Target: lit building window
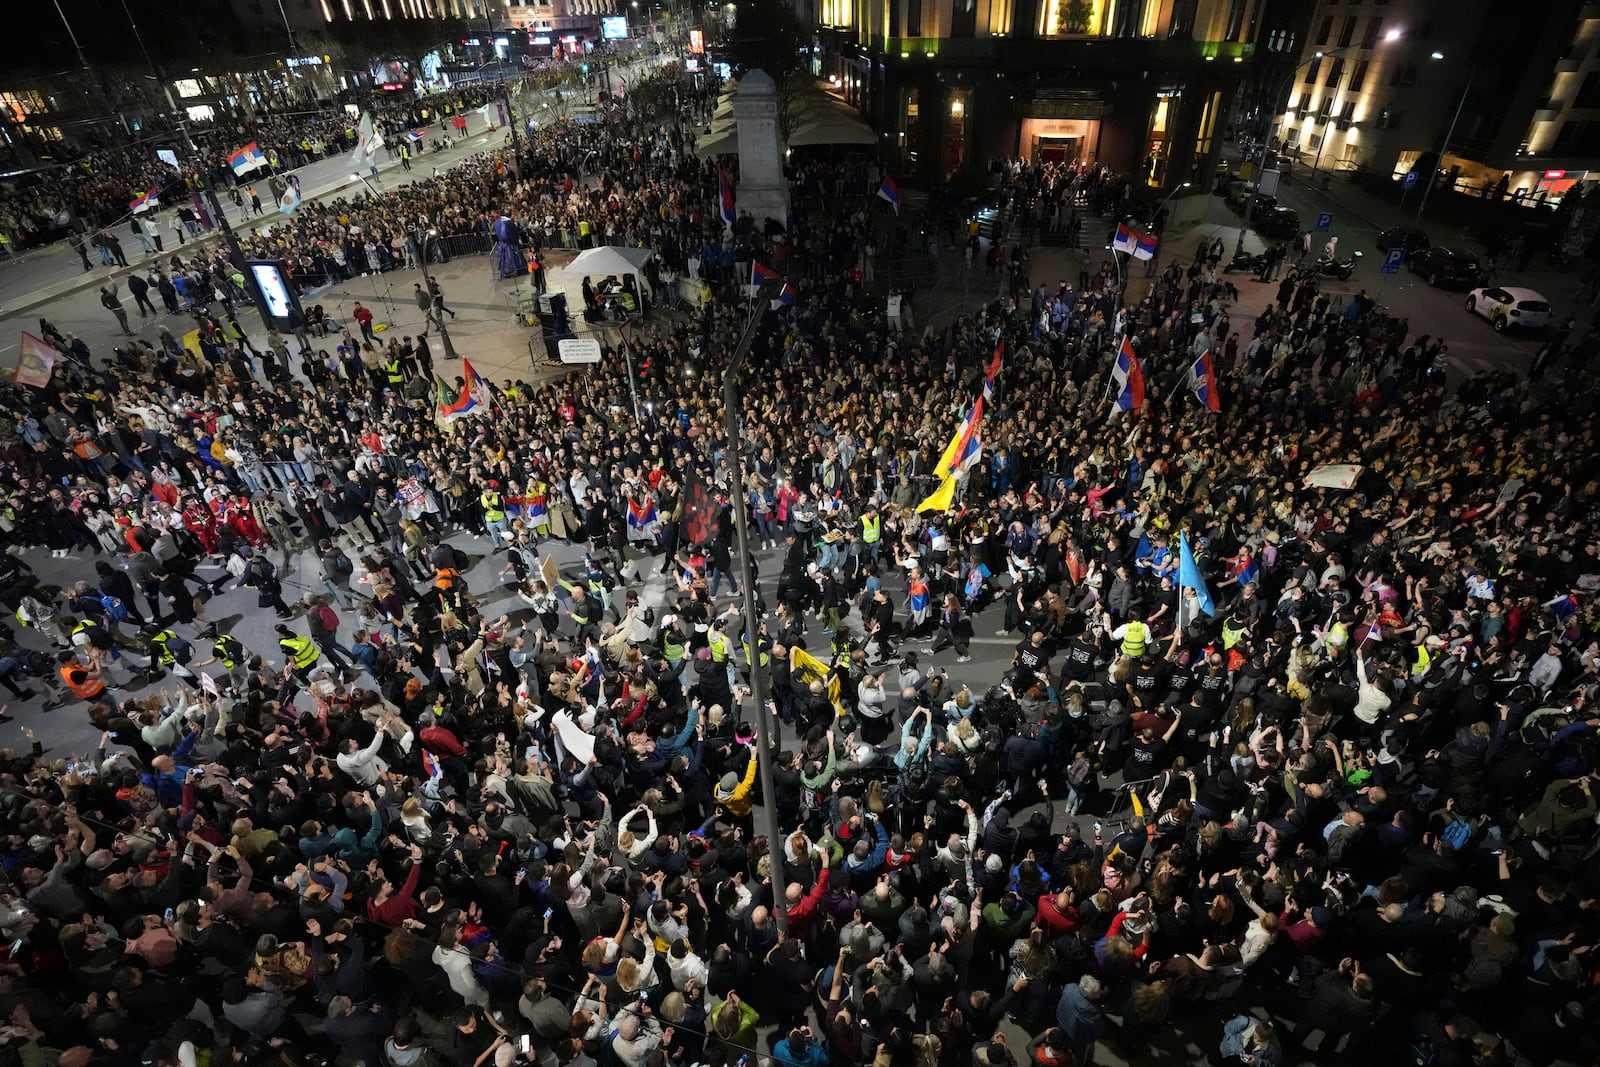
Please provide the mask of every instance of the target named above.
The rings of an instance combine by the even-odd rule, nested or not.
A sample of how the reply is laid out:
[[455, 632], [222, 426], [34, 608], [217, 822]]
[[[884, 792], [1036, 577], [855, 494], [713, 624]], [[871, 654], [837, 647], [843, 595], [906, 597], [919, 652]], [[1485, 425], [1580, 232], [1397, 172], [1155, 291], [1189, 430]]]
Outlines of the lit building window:
[[1166, 174], [1170, 145], [1168, 140], [1169, 130], [1176, 118], [1176, 114], [1181, 98], [1181, 91], [1174, 89], [1157, 92], [1147, 136], [1148, 147], [1142, 170], [1145, 183], [1156, 188], [1166, 184]]
[[1041, 4], [1037, 31], [1040, 37], [1071, 37], [1098, 36], [1103, 33], [1107, 5], [1106, 0], [1046, 0]]

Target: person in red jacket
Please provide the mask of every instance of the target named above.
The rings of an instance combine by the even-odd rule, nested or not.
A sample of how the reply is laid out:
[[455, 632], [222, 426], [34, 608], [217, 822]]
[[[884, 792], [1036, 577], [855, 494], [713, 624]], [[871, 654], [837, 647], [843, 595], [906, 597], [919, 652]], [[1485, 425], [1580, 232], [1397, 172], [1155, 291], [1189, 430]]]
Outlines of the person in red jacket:
[[822, 917], [821, 901], [827, 892], [830, 878], [827, 849], [817, 844], [816, 849], [820, 863], [820, 874], [816, 883], [809, 893], [805, 893], [799, 883], [790, 883], [786, 889], [786, 919], [790, 936], [801, 936], [812, 924]]
[[374, 317], [370, 309], [357, 302], [353, 307], [352, 316], [358, 324], [365, 339], [369, 341], [376, 341], [372, 326]]
[[404, 883], [397, 892], [392, 882], [386, 879], [381, 882], [375, 894], [367, 903], [366, 910], [368, 918], [375, 922], [394, 927], [416, 917], [420, 907], [414, 896], [416, 890], [424, 852], [419, 845], [413, 844], [411, 848], [411, 867]]
[[439, 723], [437, 717], [425, 716], [433, 721], [418, 731], [418, 740], [425, 751], [437, 758], [441, 772], [450, 784], [456, 788], [459, 795], [465, 795], [469, 787], [470, 769], [465, 758], [467, 751], [458, 738], [451, 730]]
[[1044, 930], [1051, 939], [1075, 932], [1081, 924], [1075, 906], [1073, 889], [1067, 888], [1053, 895], [1042, 895], [1038, 902], [1035, 925]]

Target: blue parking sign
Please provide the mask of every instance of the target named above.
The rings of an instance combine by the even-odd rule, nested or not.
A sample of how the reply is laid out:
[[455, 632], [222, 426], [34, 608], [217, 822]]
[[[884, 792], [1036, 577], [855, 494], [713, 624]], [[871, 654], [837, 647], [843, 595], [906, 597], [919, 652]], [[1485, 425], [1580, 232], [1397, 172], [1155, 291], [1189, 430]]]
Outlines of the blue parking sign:
[[1398, 247], [1388, 250], [1381, 268], [1381, 274], [1395, 274], [1399, 272], [1405, 253], [1403, 248]]
[[1409, 171], [1404, 176], [1402, 182], [1403, 186], [1408, 189], [1414, 187], [1418, 180], [1418, 174], [1414, 171]]
[[1334, 218], [1333, 212], [1323, 212], [1318, 215], [1316, 227], [1319, 231], [1326, 231], [1331, 230]]

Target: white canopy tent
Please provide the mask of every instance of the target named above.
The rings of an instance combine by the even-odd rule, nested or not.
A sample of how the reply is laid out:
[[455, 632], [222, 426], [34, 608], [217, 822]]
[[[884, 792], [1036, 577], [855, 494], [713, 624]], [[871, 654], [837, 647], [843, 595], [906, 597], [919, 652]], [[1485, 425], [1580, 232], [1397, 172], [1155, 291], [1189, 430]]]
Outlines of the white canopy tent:
[[566, 273], [578, 275], [603, 276], [631, 274], [638, 275], [644, 265], [654, 253], [651, 249], [605, 245], [581, 251], [565, 268]]

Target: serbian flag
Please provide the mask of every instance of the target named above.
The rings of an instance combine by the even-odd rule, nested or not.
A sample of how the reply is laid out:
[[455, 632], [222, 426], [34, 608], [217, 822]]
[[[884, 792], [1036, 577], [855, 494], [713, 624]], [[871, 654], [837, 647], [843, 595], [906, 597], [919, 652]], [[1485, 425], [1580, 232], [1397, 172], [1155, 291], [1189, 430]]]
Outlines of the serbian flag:
[[1220, 412], [1220, 400], [1217, 388], [1212, 358], [1209, 351], [1194, 361], [1190, 369], [1190, 387], [1196, 397], [1206, 409], [1212, 412]]
[[145, 192], [141, 194], [129, 203], [129, 208], [132, 213], [138, 213], [157, 205], [157, 187], [152, 187]]
[[980, 396], [974, 403], [936, 464], [933, 472], [934, 476], [943, 479], [970, 467], [981, 458], [981, 430], [984, 402]]
[[722, 219], [727, 225], [731, 225], [737, 220], [736, 206], [732, 187], [725, 170], [719, 169], [718, 175], [719, 189], [719, 206]]
[[235, 174], [243, 174], [265, 164], [265, 156], [254, 141], [232, 152], [228, 161]]
[[528, 522], [539, 529], [548, 525], [547, 494], [541, 493], [527, 499], [525, 506], [525, 516]]
[[477, 373], [468, 360], [463, 359], [463, 372], [464, 382], [455, 399], [447, 404], [441, 399], [437, 416], [438, 420], [443, 423], [448, 423], [466, 415], [486, 411], [489, 404], [489, 392], [487, 384]]
[[771, 282], [780, 286], [784, 281], [783, 275], [772, 268], [758, 261], [752, 261], [752, 274], [750, 284], [758, 289], [764, 282]]
[[1136, 240], [1134, 232], [1124, 224], [1119, 223], [1114, 234], [1112, 245], [1114, 251], [1132, 254], [1136, 246]]
[[885, 176], [876, 195], [891, 204], [898, 214], [898, 209], [902, 202], [901, 194], [891, 177]]
[[781, 306], [791, 306], [795, 303], [796, 294], [795, 290], [785, 282], [771, 302], [772, 306], [774, 310]]
[[1152, 235], [1134, 230], [1123, 224], [1119, 224], [1114, 235], [1113, 250], [1133, 255], [1136, 259], [1147, 260], [1154, 257], [1159, 241]]
[[997, 345], [992, 358], [985, 372], [985, 379], [983, 389], [983, 398], [991, 401], [997, 377], [1000, 370], [1006, 343], [1002, 340]]
[[427, 127], [409, 130], [405, 135], [406, 140], [414, 144], [423, 140], [427, 132]]
[[659, 522], [654, 502], [648, 498], [642, 501], [635, 499], [629, 501], [627, 515], [628, 536], [630, 540], [654, 541], [659, 527]]
[[1139, 362], [1130, 341], [1125, 337], [1113, 368], [1113, 379], [1117, 386], [1114, 405], [1118, 410], [1138, 412], [1143, 407], [1145, 400], [1145, 384]]

